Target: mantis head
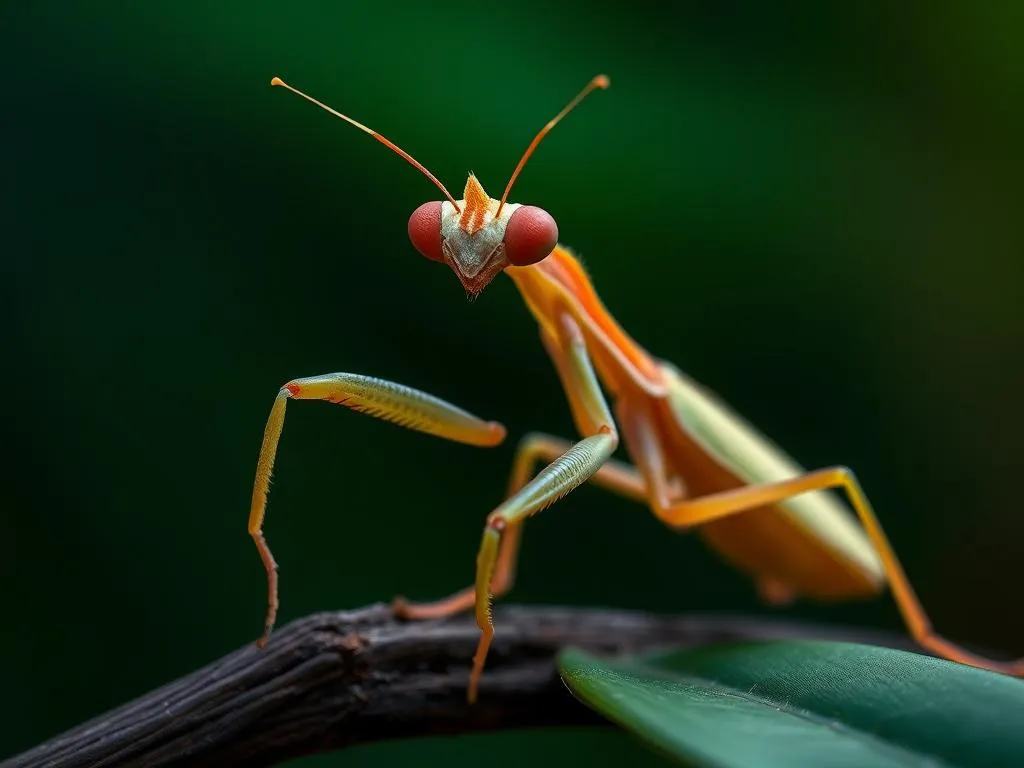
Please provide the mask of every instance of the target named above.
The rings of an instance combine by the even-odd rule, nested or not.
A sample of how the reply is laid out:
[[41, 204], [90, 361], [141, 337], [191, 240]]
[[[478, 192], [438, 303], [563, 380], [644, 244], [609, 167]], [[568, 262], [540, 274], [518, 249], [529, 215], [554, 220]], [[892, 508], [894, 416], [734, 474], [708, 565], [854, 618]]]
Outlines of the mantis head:
[[422, 204], [411, 215], [408, 226], [409, 237], [416, 249], [428, 259], [449, 264], [469, 295], [477, 295], [505, 266], [528, 266], [542, 260], [551, 253], [558, 241], [558, 230], [554, 218], [540, 207], [505, 204], [488, 196], [475, 176], [468, 176], [463, 199], [453, 203], [449, 201], [433, 201]]
[[545, 135], [593, 89], [609, 87], [607, 76], [599, 75], [593, 79], [570, 103], [540, 130], [524, 153], [508, 182], [500, 199], [491, 198], [473, 174], [468, 176], [462, 200], [456, 200], [433, 174], [407, 153], [377, 132], [334, 110], [275, 77], [270, 84], [284, 87], [367, 133], [404, 158], [435, 184], [447, 200], [423, 203], [413, 212], [407, 224], [410, 241], [422, 255], [434, 261], [449, 264], [469, 296], [477, 296], [506, 266], [525, 267], [543, 260], [553, 251], [558, 241], [558, 229], [554, 218], [544, 210], [536, 206], [507, 203], [509, 192], [526, 162]]

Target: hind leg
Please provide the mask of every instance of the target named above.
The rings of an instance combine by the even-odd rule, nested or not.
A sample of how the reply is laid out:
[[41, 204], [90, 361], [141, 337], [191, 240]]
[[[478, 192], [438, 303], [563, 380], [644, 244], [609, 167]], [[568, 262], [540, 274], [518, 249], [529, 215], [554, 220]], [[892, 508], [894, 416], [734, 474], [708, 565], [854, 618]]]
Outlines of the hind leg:
[[[811, 492], [833, 490], [845, 492], [882, 564], [887, 582], [910, 634], [919, 645], [935, 654], [957, 662], [1015, 676], [1024, 676], [1024, 659], [1005, 661], [989, 659], [975, 654], [955, 644], [936, 633], [877, 517], [854, 473], [846, 467], [826, 468], [781, 481], [740, 487], [708, 495], [671, 502], [669, 482], [665, 473], [666, 461], [652, 425], [641, 415], [621, 411], [620, 420], [624, 437], [652, 496], [652, 507], [659, 519], [675, 529], [689, 529], [737, 514], [772, 506]], [[787, 586], [762, 577], [759, 586], [774, 601], [787, 601], [793, 595]]]

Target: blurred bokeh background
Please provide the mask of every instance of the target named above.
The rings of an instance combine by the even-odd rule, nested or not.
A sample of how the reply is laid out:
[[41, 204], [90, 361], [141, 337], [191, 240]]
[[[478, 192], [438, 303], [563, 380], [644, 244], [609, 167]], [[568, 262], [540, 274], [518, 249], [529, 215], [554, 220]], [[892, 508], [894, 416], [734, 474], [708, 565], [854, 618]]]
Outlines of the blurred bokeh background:
[[[564, 398], [519, 297], [503, 277], [470, 305], [451, 271], [416, 255], [406, 239], [406, 216], [437, 191], [381, 145], [268, 83], [277, 74], [384, 133], [420, 159], [458, 194], [470, 169], [497, 195], [531, 135], [596, 72], [608, 72], [613, 88], [593, 96], [546, 140], [518, 182], [514, 199], [543, 205], [558, 218], [563, 241], [580, 252], [606, 302], [636, 338], [713, 388], [809, 467], [843, 462], [857, 470], [936, 625], [952, 637], [1017, 653], [1024, 651], [1020, 573], [1024, 520], [1019, 494], [1024, 423], [1024, 193], [1024, 12], [1019, 4], [729, 2], [393, 3], [289, 2], [67, 2], [4, 3], [0, 16], [3, 253], [0, 280], [6, 394], [0, 535], [0, 757], [7, 756], [253, 640], [262, 625], [264, 575], [245, 527], [256, 455], [272, 397], [287, 378], [343, 370], [384, 376], [427, 390], [510, 427], [509, 444], [490, 452], [449, 444], [315, 402], [290, 408], [265, 532], [281, 564], [283, 622], [317, 610], [359, 606], [400, 593], [431, 599], [470, 582], [482, 518], [499, 501], [516, 439], [531, 428], [572, 435]], [[586, 487], [529, 525], [515, 601], [609, 605], [666, 611], [760, 611], [748, 580], [725, 567], [694, 538], [670, 535], [642, 508]], [[353, 750], [345, 765], [381, 765], [433, 759], [491, 766], [636, 760], [637, 747], [612, 733], [573, 732], [448, 739]], [[900, 629], [895, 607], [886, 599], [855, 606], [795, 606], [787, 615]], [[298, 766], [341, 764], [338, 755], [298, 760]]]

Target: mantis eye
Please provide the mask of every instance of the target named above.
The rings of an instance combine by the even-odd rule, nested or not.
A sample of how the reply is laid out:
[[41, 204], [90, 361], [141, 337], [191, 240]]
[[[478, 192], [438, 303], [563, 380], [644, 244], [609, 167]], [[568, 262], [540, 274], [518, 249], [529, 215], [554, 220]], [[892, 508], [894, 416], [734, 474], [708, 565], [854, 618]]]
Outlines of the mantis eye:
[[506, 259], [515, 266], [527, 266], [540, 261], [546, 257], [554, 250], [558, 240], [558, 229], [553, 217], [541, 208], [534, 206], [522, 206], [513, 212], [507, 224], [504, 237]]
[[443, 261], [441, 241], [441, 214], [442, 204], [439, 200], [421, 204], [411, 215], [408, 224], [408, 234], [413, 245], [421, 254], [429, 259], [439, 262]]

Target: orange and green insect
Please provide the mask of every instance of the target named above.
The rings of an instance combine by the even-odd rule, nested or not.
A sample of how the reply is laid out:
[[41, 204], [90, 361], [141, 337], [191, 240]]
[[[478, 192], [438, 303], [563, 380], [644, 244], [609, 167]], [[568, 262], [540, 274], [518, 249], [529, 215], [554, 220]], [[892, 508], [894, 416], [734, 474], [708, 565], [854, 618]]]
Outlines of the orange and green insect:
[[[879, 594], [889, 587], [911, 635], [923, 648], [949, 659], [1013, 675], [1024, 675], [1024, 659], [1004, 663], [975, 655], [936, 634], [857, 479], [849, 469], [838, 466], [807, 472], [716, 397], [666, 361], [658, 359], [629, 337], [601, 301], [584, 269], [569, 249], [559, 243], [555, 218], [539, 207], [506, 202], [515, 180], [543, 137], [591, 91], [609, 86], [606, 76], [597, 76], [534, 137], [511, 176], [500, 199], [491, 198], [472, 174], [459, 201], [421, 164], [380, 134], [274, 78], [272, 84], [287, 88], [376, 138], [425, 174], [442, 192], [446, 200], [423, 203], [410, 217], [407, 230], [413, 246], [426, 258], [449, 265], [467, 292], [476, 296], [502, 271], [511, 279], [540, 328], [540, 336], [561, 380], [580, 439], [576, 442], [541, 433], [525, 435], [516, 452], [506, 499], [486, 517], [474, 584], [435, 603], [411, 604], [397, 597], [393, 610], [406, 619], [438, 618], [472, 609], [482, 633], [468, 685], [467, 699], [474, 701], [494, 632], [490, 601], [511, 589], [524, 522], [587, 481], [644, 504], [672, 530], [696, 529], [727, 561], [751, 575], [763, 598], [778, 604], [799, 597], [833, 602]], [[267, 641], [277, 613], [277, 567], [262, 533], [270, 477], [288, 400], [326, 400], [417, 430], [471, 445], [496, 447], [507, 435], [501, 423], [483, 420], [447, 402], [400, 384], [350, 372], [291, 380], [282, 387], [269, 415], [258, 463], [248, 523], [268, 576], [268, 610], [261, 645]], [[622, 443], [633, 464], [611, 458]], [[850, 506], [833, 493], [842, 490]]]

